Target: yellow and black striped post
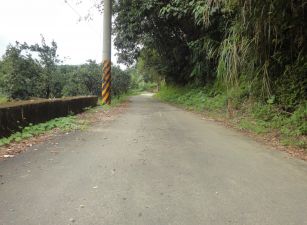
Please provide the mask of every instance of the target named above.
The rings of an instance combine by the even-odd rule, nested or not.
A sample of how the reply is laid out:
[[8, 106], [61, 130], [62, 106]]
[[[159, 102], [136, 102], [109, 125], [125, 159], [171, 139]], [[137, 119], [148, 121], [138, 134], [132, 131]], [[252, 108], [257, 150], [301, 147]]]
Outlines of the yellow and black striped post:
[[111, 104], [111, 40], [112, 18], [112, 0], [104, 0], [103, 31], [103, 50], [102, 54], [103, 60], [103, 73], [102, 80], [103, 78], [102, 85], [102, 104]]
[[104, 60], [103, 65], [103, 75], [102, 92], [102, 104], [111, 104], [111, 61], [109, 60]]

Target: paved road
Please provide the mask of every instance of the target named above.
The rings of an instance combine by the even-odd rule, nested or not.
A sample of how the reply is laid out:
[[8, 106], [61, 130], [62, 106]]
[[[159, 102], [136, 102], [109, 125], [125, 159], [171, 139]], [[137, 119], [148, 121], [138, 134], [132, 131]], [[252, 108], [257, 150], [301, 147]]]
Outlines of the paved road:
[[268, 149], [250, 139], [210, 121], [202, 120], [199, 116], [157, 101], [148, 96], [133, 97], [129, 109], [114, 121], [94, 126], [90, 130], [59, 137], [54, 140], [57, 144], [46, 143], [34, 146], [29, 151], [14, 158], [0, 162], [1, 183], [0, 188], [0, 225], [59, 225], [72, 224], [95, 225], [258, 225], [307, 225], [307, 163], [297, 160], [288, 158], [286, 154]]

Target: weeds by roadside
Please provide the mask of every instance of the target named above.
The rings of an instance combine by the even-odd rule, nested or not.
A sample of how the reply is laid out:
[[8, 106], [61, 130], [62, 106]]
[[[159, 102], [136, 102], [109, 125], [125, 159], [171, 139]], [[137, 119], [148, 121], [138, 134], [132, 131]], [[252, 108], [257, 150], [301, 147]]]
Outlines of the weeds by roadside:
[[136, 93], [129, 92], [129, 93], [119, 96], [112, 98], [112, 105], [103, 105], [101, 108], [101, 100], [99, 100], [100, 106], [85, 109], [85, 113], [78, 115], [70, 115], [70, 116], [53, 119], [49, 121], [35, 125], [31, 124], [20, 131], [13, 134], [8, 137], [4, 137], [0, 138], [0, 147], [8, 145], [12, 143], [17, 143], [31, 138], [36, 137], [49, 132], [55, 129], [59, 129], [61, 131], [66, 132], [83, 129], [87, 127], [92, 121], [95, 114], [102, 112], [106, 113], [112, 108], [117, 106], [126, 101], [128, 97]]
[[112, 121], [119, 114], [125, 110], [127, 105], [125, 102], [126, 98], [122, 97], [115, 100], [111, 106], [104, 106], [106, 107], [99, 106], [91, 108], [87, 108], [85, 112], [77, 115], [54, 119], [45, 123], [30, 126], [24, 129], [20, 132], [14, 134], [9, 137], [5, 138], [0, 138], [0, 158], [7, 158], [4, 156], [14, 157], [14, 155], [18, 154], [25, 151], [34, 144], [37, 144], [53, 138], [55, 136], [64, 134], [68, 134], [76, 130], [81, 130], [89, 128], [91, 125], [99, 123], [104, 122]]
[[1, 96], [0, 94], [0, 104], [6, 103], [8, 100], [5, 96]]
[[101, 99], [98, 100], [100, 106], [101, 104], [102, 106], [105, 110], [111, 109], [109, 108], [117, 106], [120, 104], [126, 101], [127, 101], [127, 100], [130, 96], [137, 95], [141, 93], [141, 91], [137, 90], [129, 90], [128, 92], [122, 95], [118, 96], [112, 97], [111, 101], [111, 105], [107, 105], [103, 104]]
[[288, 146], [293, 146], [306, 149], [307, 147], [307, 121], [307, 103], [303, 104], [290, 114], [282, 111], [272, 104], [238, 100], [233, 98], [231, 102], [226, 94], [212, 94], [208, 88], [208, 90], [199, 88], [194, 89], [192, 88], [166, 87], [164, 86], [156, 96], [161, 100], [181, 105], [190, 110], [201, 112], [207, 112], [215, 115], [213, 116], [226, 119], [239, 129], [247, 130], [257, 134], [274, 134], [280, 140], [281, 144]]
[[35, 125], [30, 124], [30, 125], [22, 129], [22, 131], [14, 133], [8, 137], [4, 137], [0, 139], [0, 146], [6, 145], [11, 143], [12, 142], [19, 142], [26, 139], [37, 136], [57, 128], [63, 131], [69, 131], [73, 130], [80, 129], [86, 126], [86, 122], [84, 121], [76, 120], [76, 116], [69, 116], [67, 117], [57, 118], [46, 122]]

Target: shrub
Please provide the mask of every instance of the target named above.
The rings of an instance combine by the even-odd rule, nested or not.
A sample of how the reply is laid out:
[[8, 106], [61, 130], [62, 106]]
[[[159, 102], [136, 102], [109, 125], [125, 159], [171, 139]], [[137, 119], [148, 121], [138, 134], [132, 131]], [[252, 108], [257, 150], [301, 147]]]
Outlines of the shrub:
[[130, 77], [129, 73], [120, 69], [118, 66], [113, 66], [112, 69], [112, 83], [111, 94], [114, 96], [119, 96], [125, 93], [129, 90], [131, 80]]

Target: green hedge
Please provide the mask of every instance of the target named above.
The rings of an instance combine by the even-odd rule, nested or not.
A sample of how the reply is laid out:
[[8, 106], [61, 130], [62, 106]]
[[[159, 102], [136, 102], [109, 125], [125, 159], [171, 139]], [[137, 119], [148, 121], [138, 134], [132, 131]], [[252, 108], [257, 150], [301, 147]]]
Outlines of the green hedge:
[[98, 100], [96, 96], [88, 96], [86, 97], [78, 97], [48, 100], [26, 101], [11, 103], [0, 105], [0, 137], [7, 136], [21, 129], [29, 124], [35, 124], [47, 121], [54, 118], [66, 116], [70, 114], [74, 114], [82, 112], [86, 107], [92, 107], [97, 105], [97, 100]]

